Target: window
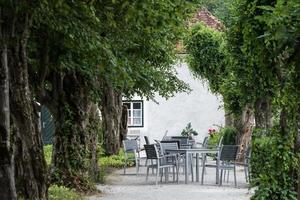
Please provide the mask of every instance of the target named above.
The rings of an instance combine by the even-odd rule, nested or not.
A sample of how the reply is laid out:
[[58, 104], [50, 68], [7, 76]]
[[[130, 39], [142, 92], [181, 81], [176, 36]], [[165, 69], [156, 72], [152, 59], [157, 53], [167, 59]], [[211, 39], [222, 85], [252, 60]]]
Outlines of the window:
[[128, 127], [143, 127], [143, 101], [141, 100], [138, 100], [134, 101], [125, 101], [124, 100], [123, 105], [126, 105], [128, 110]]

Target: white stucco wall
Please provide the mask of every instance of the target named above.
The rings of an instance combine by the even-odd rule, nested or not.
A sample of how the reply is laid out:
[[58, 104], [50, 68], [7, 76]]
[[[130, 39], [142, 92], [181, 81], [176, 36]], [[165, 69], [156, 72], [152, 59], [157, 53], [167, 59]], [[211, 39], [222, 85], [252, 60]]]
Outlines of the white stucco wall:
[[169, 135], [180, 135], [182, 129], [186, 127], [187, 123], [191, 122], [193, 129], [199, 133], [195, 140], [202, 141], [207, 134], [207, 130], [212, 127], [216, 127], [215, 125], [224, 125], [224, 111], [222, 106], [223, 104], [221, 98], [214, 95], [208, 90], [207, 85], [200, 80], [194, 78], [188, 68], [187, 64], [184, 62], [179, 62], [176, 67], [179, 78], [189, 84], [192, 90], [189, 94], [185, 93], [177, 93], [174, 97], [167, 100], [158, 96], [154, 99], [160, 104], [150, 101], [144, 101], [144, 128], [130, 128], [130, 131], [135, 130], [140, 130], [141, 142], [144, 142], [143, 136], [147, 135], [152, 142], [155, 139], [161, 140], [167, 130]]

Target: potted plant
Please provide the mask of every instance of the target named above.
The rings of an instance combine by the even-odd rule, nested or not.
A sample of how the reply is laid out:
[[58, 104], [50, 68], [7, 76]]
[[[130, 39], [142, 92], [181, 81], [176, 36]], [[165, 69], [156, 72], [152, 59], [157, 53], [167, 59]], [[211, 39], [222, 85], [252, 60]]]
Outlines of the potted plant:
[[181, 135], [183, 136], [187, 136], [190, 138], [188, 139], [193, 139], [193, 136], [197, 136], [198, 134], [198, 132], [193, 129], [191, 123], [192, 122], [189, 122], [186, 127], [182, 130]]

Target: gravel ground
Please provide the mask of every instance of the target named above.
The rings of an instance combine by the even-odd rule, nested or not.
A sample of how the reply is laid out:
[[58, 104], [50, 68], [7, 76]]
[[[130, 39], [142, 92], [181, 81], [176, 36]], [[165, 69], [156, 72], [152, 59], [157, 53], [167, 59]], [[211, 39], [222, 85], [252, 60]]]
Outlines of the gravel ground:
[[237, 177], [238, 187], [234, 188], [233, 176], [233, 172], [231, 172], [229, 182], [225, 182], [222, 186], [217, 186], [214, 184], [215, 180], [215, 169], [207, 169], [204, 181], [204, 186], [196, 182], [189, 182], [189, 184], [184, 184], [184, 177], [182, 173], [179, 178], [179, 184], [171, 182], [172, 178], [170, 176], [170, 182], [165, 182], [164, 180], [156, 186], [155, 183], [155, 175], [150, 175], [148, 182], [145, 181], [145, 167], [142, 167], [139, 177], [134, 174], [136, 168], [131, 168], [127, 170], [127, 174], [123, 176], [123, 170], [117, 170], [107, 177], [107, 185], [97, 185], [98, 189], [102, 191], [102, 194], [96, 196], [92, 196], [87, 199], [92, 200], [167, 200], [219, 200], [249, 200], [252, 192], [249, 191], [245, 179], [242, 168], [238, 168]]

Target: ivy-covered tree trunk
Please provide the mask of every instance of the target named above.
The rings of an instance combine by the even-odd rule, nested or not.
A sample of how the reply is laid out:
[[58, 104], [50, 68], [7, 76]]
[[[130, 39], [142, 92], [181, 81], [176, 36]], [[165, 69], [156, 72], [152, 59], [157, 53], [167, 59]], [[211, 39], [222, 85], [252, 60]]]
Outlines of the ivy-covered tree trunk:
[[93, 190], [87, 182], [88, 170], [88, 163], [86, 163], [88, 156], [88, 150], [87, 146], [89, 133], [87, 128], [89, 121], [89, 112], [90, 104], [88, 100], [88, 94], [86, 94], [80, 75], [74, 73], [69, 74], [56, 74], [57, 82], [53, 82], [56, 92], [55, 100], [49, 107], [55, 117], [56, 125], [53, 142], [53, 148], [51, 170], [51, 182], [56, 184], [63, 185], [74, 188], [81, 192], [87, 192]]
[[255, 106], [255, 122], [256, 128], [260, 128], [261, 129], [266, 130], [272, 127], [272, 117], [271, 102], [270, 98], [266, 97], [267, 98], [263, 98], [257, 99], [254, 106]]
[[9, 73], [7, 59], [7, 46], [4, 41], [6, 38], [2, 36], [5, 33], [0, 33], [1, 34], [0, 38], [1, 42], [0, 51], [1, 56], [0, 61], [0, 120], [0, 178], [0, 199], [5, 199], [16, 200], [17, 198], [15, 185], [14, 166], [13, 154], [11, 150], [10, 139], [10, 118], [9, 95]]
[[88, 157], [90, 161], [89, 166], [89, 172], [91, 179], [95, 181], [95, 182], [99, 180], [99, 176], [98, 157], [98, 144], [99, 146], [98, 139], [98, 135], [101, 134], [101, 125], [102, 127], [100, 116], [100, 110], [99, 110], [97, 105], [96, 104], [92, 104], [90, 109], [89, 116], [89, 124], [88, 128], [89, 132], [88, 145], [89, 155]]
[[106, 153], [109, 155], [117, 154], [120, 148], [120, 129], [121, 125], [122, 109], [122, 97], [121, 93], [115, 90], [110, 83], [105, 83], [104, 86], [102, 96], [102, 103], [101, 101], [102, 110], [101, 108], [103, 122], [104, 136], [104, 141]]

